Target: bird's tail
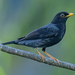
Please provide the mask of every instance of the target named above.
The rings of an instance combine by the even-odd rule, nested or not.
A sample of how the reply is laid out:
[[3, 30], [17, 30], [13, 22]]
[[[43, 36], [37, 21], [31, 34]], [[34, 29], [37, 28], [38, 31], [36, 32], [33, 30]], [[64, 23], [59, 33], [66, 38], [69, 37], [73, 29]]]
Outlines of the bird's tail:
[[15, 41], [8, 41], [10, 42], [1, 43], [2, 45], [11, 44], [16, 44]]

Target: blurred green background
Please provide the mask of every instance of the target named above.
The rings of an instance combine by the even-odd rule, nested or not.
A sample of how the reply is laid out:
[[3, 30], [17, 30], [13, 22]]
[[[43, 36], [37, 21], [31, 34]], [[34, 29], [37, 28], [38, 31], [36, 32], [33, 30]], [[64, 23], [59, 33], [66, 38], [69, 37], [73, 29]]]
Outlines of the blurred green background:
[[[75, 13], [75, 0], [0, 0], [0, 43], [9, 41], [14, 40], [20, 37], [24, 36], [31, 31], [44, 25], [50, 23], [53, 18], [57, 12], [65, 11], [71, 13]], [[74, 75], [75, 73], [74, 71], [72, 71], [65, 69], [41, 63], [25, 58], [9, 54], [0, 51], [0, 75]], [[67, 20], [66, 27], [67, 27], [66, 32], [66, 33], [62, 41], [58, 44], [54, 46], [47, 48], [46, 51], [50, 54], [56, 58], [58, 58], [60, 60], [68, 62], [75, 64], [75, 15], [71, 17]], [[37, 51], [35, 49], [24, 46], [12, 45], [7, 45], [9, 46], [25, 50], [32, 52], [37, 54]], [[43, 50], [39, 49], [42, 54], [46, 56], [42, 51]]]

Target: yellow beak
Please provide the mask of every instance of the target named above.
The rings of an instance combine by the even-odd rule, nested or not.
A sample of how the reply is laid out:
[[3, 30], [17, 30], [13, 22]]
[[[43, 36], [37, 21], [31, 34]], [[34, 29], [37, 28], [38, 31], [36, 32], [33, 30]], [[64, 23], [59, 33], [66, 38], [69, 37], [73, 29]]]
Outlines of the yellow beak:
[[73, 13], [68, 13], [70, 14], [65, 17], [69, 17], [75, 14]]

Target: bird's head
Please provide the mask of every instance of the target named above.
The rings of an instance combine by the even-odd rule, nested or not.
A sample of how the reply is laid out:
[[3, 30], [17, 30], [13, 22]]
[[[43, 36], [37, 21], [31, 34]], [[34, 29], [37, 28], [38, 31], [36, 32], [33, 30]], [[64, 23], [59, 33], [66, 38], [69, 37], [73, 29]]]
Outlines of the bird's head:
[[56, 24], [61, 23], [65, 23], [68, 18], [73, 15], [75, 14], [73, 13], [61, 12], [60, 12], [56, 14], [51, 23]]

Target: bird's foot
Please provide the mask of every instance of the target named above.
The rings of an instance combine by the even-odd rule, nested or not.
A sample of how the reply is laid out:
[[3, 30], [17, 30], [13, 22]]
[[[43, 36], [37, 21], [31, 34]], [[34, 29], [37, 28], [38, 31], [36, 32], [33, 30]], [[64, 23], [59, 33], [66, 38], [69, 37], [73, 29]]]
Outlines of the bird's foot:
[[43, 63], [45, 60], [45, 56], [42, 55], [42, 54], [38, 54], [41, 56]]
[[58, 59], [57, 59], [53, 57], [49, 54], [47, 52], [43, 51], [46, 55], [48, 55], [51, 59], [56, 60], [58, 64], [60, 64]]
[[45, 56], [42, 55], [38, 50], [39, 49], [36, 49], [40, 56], [41, 56], [43, 63], [45, 59]]
[[59, 65], [59, 60], [53, 57], [50, 57], [51, 59], [56, 60]]

